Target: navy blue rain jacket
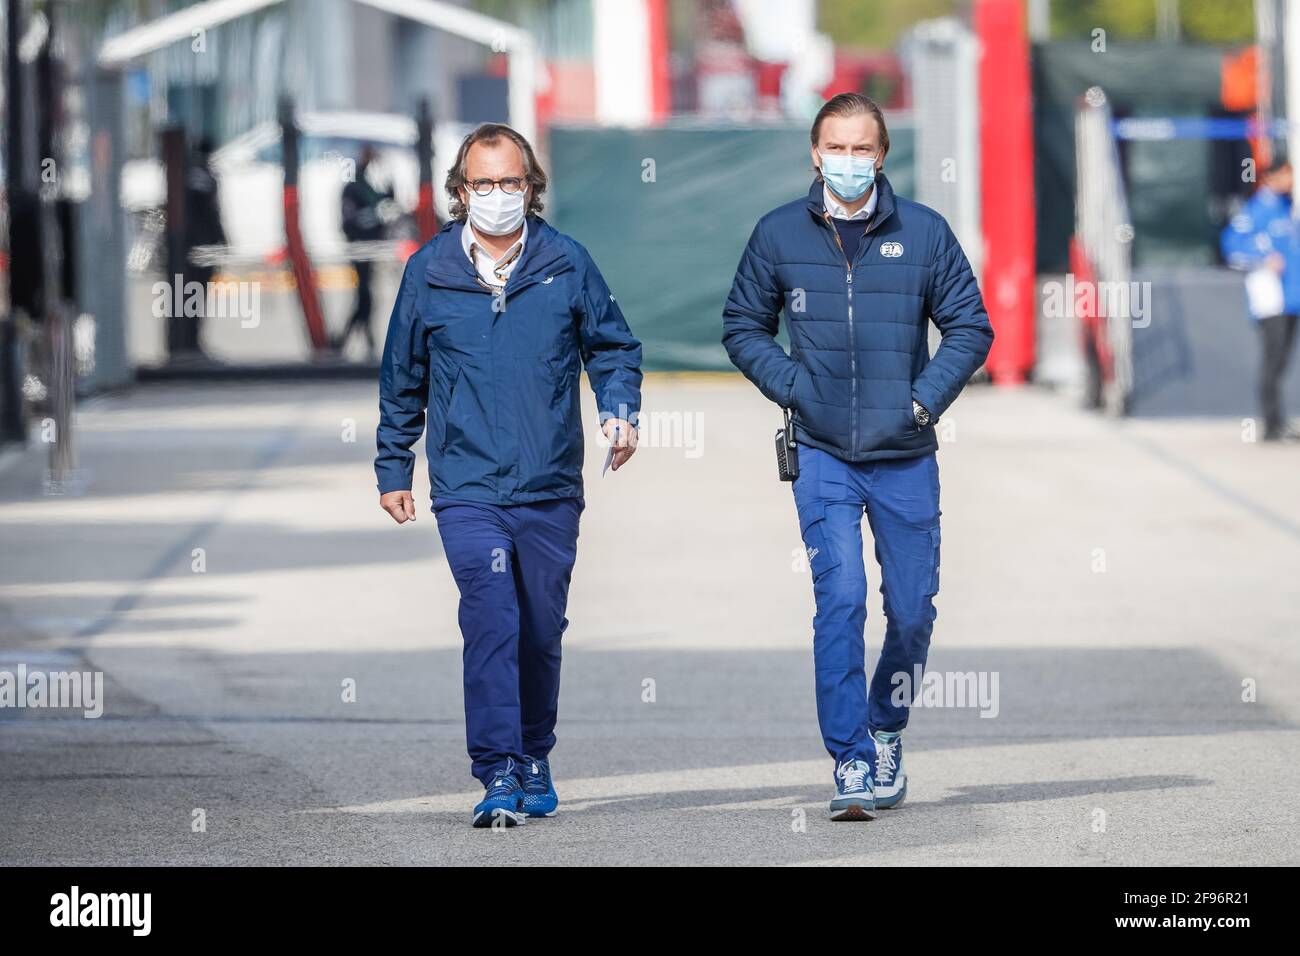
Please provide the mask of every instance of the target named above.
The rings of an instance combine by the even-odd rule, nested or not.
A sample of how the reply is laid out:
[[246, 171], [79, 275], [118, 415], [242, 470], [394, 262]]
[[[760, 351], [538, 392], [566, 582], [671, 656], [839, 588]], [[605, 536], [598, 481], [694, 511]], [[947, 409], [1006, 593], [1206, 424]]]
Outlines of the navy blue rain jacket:
[[612, 416], [635, 423], [640, 410], [641, 350], [600, 273], [583, 246], [536, 217], [529, 217], [525, 248], [500, 297], [482, 286], [461, 242], [462, 221], [448, 223], [408, 261], [389, 324], [380, 377], [380, 410], [375, 467], [380, 492], [411, 489], [415, 457], [411, 448], [425, 432], [432, 496], [504, 505], [581, 495], [584, 448], [578, 386], [583, 365], [596, 396], [601, 422]]
[[[757, 223], [740, 263], [724, 309], [724, 344], [733, 363], [772, 401], [793, 410], [796, 440], [850, 461], [914, 457], [937, 448], [934, 425], [985, 360], [994, 334], [968, 261], [943, 217], [923, 205], [895, 196], [886, 177], [876, 177], [877, 208], [852, 264], [848, 262], [823, 205], [823, 182], [815, 181], [806, 197], [772, 210]], [[913, 399], [930, 411], [933, 421], [924, 429], [914, 424]], [[943, 336], [932, 358], [928, 348], [928, 322], [931, 318]], [[789, 335], [789, 354], [774, 340], [783, 314]]]

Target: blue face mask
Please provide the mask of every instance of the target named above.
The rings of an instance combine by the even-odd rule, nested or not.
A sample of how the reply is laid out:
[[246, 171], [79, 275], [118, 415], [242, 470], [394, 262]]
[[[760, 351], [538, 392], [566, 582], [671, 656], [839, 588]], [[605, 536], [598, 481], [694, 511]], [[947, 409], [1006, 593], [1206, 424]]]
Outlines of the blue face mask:
[[821, 161], [821, 170], [823, 178], [836, 196], [847, 202], [852, 202], [862, 197], [873, 185], [876, 173], [875, 158], [866, 158], [835, 154], [822, 154], [819, 150], [818, 155]]

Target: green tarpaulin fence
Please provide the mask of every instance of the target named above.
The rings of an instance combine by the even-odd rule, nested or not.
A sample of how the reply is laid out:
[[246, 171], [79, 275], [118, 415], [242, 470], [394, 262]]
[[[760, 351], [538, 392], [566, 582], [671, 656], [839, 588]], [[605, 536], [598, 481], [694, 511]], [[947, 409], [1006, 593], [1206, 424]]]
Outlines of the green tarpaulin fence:
[[[720, 343], [722, 308], [741, 254], [756, 221], [772, 208], [805, 195], [813, 177], [807, 128], [666, 128], [643, 130], [554, 127], [550, 135], [552, 190], [546, 215], [555, 226], [583, 243], [593, 256], [645, 347], [645, 368], [657, 370], [711, 370], [732, 368]], [[891, 128], [891, 147], [885, 169], [898, 193], [909, 196], [914, 182], [912, 130]]]

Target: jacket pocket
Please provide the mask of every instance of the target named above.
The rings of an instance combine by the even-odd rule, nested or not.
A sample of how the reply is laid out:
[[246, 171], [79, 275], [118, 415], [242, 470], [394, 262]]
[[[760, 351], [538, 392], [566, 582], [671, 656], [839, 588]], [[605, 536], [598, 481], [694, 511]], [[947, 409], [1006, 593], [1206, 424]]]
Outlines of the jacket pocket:
[[914, 410], [909, 399], [908, 405], [902, 412], [903, 423], [902, 424], [902, 434], [909, 437], [919, 435], [923, 429], [917, 424]]
[[548, 386], [551, 394], [550, 419], [553, 429], [553, 440], [552, 459], [565, 467], [582, 469], [583, 428], [578, 392], [575, 386], [579, 368], [575, 358], [568, 356], [555, 359], [547, 359]]
[[825, 505], [821, 503], [810, 503], [799, 509], [799, 521], [807, 560], [814, 582], [835, 569], [841, 562], [830, 546], [831, 542], [826, 530]]
[[795, 369], [790, 390], [790, 408], [795, 411], [799, 411], [800, 406], [801, 386], [806, 380], [808, 376], [807, 370], [795, 359]]
[[795, 422], [807, 431], [819, 437], [825, 437], [828, 423], [824, 422], [825, 410], [818, 403], [812, 374], [803, 364], [797, 364], [791, 391], [791, 406]]
[[936, 525], [930, 532], [932, 552], [931, 563], [931, 576], [929, 592], [931, 596], [939, 594], [940, 580], [939, 576], [941, 535], [940, 528]]
[[463, 369], [457, 368], [448, 396], [446, 409], [442, 422], [442, 432], [439, 442], [439, 451], [445, 450], [448, 440], [449, 427], [456, 409], [456, 399], [463, 376]]
[[905, 437], [916, 437], [926, 430], [916, 422], [911, 386], [908, 384], [907, 393], [903, 400], [903, 406], [900, 410], [902, 420], [901, 429], [901, 435]]

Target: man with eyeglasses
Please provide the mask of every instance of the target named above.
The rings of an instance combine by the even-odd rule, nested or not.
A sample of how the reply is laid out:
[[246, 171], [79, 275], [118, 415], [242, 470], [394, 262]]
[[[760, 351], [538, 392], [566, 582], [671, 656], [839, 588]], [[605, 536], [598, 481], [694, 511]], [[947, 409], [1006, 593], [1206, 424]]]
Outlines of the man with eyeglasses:
[[530, 816], [550, 816], [559, 805], [548, 758], [555, 743], [562, 636], [583, 500], [582, 470], [584, 453], [578, 377], [584, 366], [596, 398], [602, 431], [611, 444], [615, 471], [634, 454], [640, 401], [641, 348], [587, 250], [539, 218], [547, 179], [526, 139], [508, 126], [485, 123], [464, 139], [446, 180], [452, 219], [409, 260], [391, 317], [381, 370], [376, 469], [381, 506], [398, 524], [415, 520], [412, 446], [424, 435], [433, 508], [446, 557], [459, 590], [467, 744], [474, 774], [486, 788], [470, 819], [475, 827], [516, 826]]
[[[939, 583], [940, 511], [935, 424], [984, 361], [994, 338], [975, 278], [953, 233], [939, 213], [895, 195], [882, 171], [890, 140], [883, 115], [874, 102], [861, 94], [840, 94], [823, 105], [811, 128], [811, 159], [817, 175], [806, 196], [766, 214], [752, 232], [724, 310], [724, 343], [732, 361], [769, 399], [792, 412], [798, 467], [793, 493], [816, 601], [813, 643], [817, 710], [825, 747], [835, 762], [832, 820], [870, 820], [879, 808], [898, 806], [907, 795], [901, 737], [928, 653]], [[884, 644], [868, 691], [864, 663], [866, 583], [861, 522], [865, 512], [874, 538], [886, 621]], [[789, 354], [774, 340], [783, 313], [791, 343]], [[943, 333], [933, 358], [928, 348], [929, 320]]]

